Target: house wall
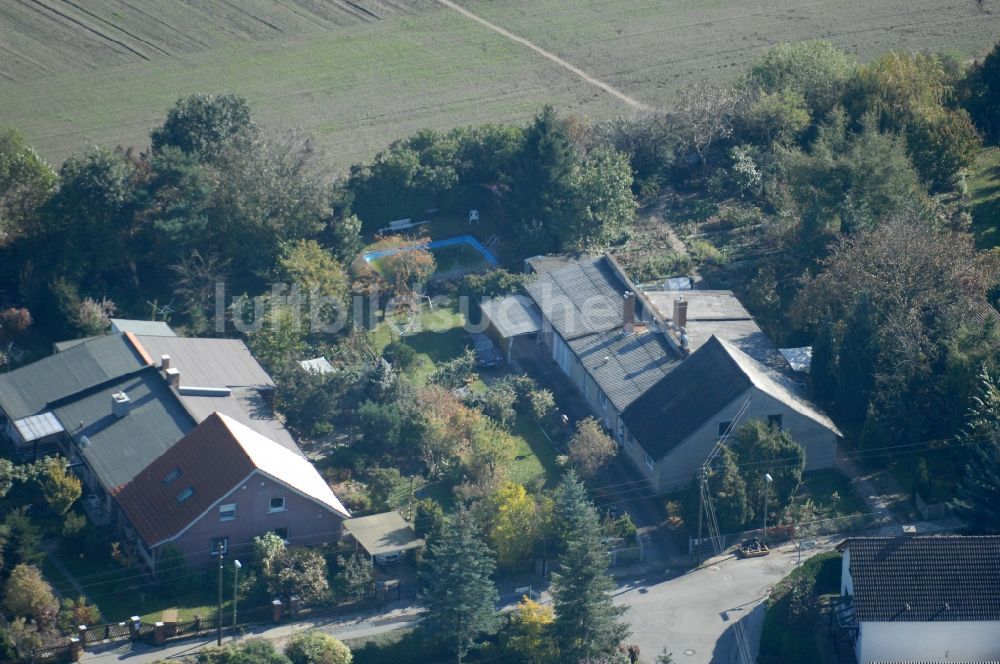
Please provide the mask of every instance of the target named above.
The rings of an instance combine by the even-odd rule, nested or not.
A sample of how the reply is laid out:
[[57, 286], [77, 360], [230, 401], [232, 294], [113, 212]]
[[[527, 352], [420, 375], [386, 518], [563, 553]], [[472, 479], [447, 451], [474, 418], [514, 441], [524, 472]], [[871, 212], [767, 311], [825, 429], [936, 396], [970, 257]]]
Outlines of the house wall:
[[549, 349], [553, 361], [560, 367], [587, 402], [593, 414], [599, 419], [615, 440], [622, 442], [623, 425], [620, 419], [620, 414], [607, 396], [602, 401], [602, 391], [567, 344], [563, 340], [559, 334], [551, 329], [544, 331], [542, 338]]
[[1000, 659], [1000, 621], [964, 622], [863, 622], [860, 626], [856, 652], [859, 664], [866, 664], [883, 661], [957, 662], [968, 661], [986, 661]]
[[[229, 537], [228, 557], [246, 555], [250, 552], [252, 538], [279, 528], [287, 528], [290, 545], [307, 545], [337, 541], [341, 535], [342, 518], [325, 507], [256, 471], [250, 478], [213, 506], [178, 538], [157, 547], [157, 560], [167, 544], [172, 544], [184, 554], [187, 564], [195, 567], [210, 564], [213, 559], [211, 552], [211, 539]], [[235, 503], [237, 507], [236, 520], [220, 521], [219, 505]], [[284, 496], [286, 508], [283, 512], [269, 513], [270, 499]]]
[[[629, 456], [659, 493], [668, 493], [687, 487], [718, 440], [720, 423], [733, 420], [746, 400], [750, 396], [748, 408], [741, 421], [745, 422], [752, 419], [766, 420], [769, 415], [782, 415], [782, 429], [787, 431], [796, 442], [802, 444], [806, 454], [806, 470], [815, 470], [834, 466], [837, 438], [836, 434], [824, 426], [790, 408], [784, 403], [757, 389], [753, 386], [723, 408], [668, 454], [650, 472], [644, 462], [645, 450], [641, 448], [631, 450]], [[661, 422], [665, 429], [670, 426], [670, 422]]]
[[842, 558], [841, 596], [853, 596], [854, 592], [852, 576], [850, 572], [850, 548], [845, 548]]

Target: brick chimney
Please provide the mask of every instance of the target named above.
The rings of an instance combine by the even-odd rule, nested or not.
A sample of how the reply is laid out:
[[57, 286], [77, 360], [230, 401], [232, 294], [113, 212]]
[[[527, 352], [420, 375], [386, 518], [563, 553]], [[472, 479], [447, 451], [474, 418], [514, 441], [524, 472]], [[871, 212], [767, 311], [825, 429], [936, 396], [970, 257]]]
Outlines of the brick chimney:
[[161, 365], [160, 367], [162, 371], [166, 372], [170, 367], [170, 356], [166, 354], [160, 356]]
[[675, 328], [686, 328], [688, 303], [682, 295], [674, 300], [673, 307], [673, 316], [672, 318]]
[[635, 323], [635, 297], [634, 293], [628, 291], [623, 294], [623, 329], [626, 335], [630, 335], [634, 333]]
[[165, 372], [165, 376], [169, 385], [175, 388], [179, 388], [180, 384], [180, 370], [175, 368], [168, 368]]

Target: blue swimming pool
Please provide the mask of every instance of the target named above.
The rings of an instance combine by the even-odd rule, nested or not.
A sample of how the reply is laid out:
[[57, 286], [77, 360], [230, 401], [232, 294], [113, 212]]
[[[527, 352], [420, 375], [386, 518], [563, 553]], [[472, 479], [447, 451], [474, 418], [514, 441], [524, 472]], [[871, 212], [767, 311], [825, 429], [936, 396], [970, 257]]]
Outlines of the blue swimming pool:
[[470, 235], [462, 235], [446, 239], [434, 241], [420, 245], [387, 249], [370, 252], [363, 255], [364, 260], [369, 263], [373, 260], [403, 251], [408, 251], [416, 248], [431, 249], [456, 245], [465, 244], [470, 246], [480, 253], [487, 262], [494, 266], [499, 265], [498, 261], [494, 255], [474, 237]]

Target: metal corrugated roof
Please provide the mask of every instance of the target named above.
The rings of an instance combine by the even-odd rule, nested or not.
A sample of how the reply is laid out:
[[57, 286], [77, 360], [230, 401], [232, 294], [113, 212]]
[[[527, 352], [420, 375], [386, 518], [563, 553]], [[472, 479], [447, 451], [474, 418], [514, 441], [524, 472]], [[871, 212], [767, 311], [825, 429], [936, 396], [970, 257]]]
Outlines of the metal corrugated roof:
[[137, 335], [158, 336], [177, 337], [176, 333], [169, 326], [166, 322], [160, 321], [152, 321], [128, 319], [123, 319], [111, 318], [113, 332], [124, 334], [130, 332]]
[[568, 341], [569, 346], [591, 376], [620, 413], [675, 368], [681, 361], [668, 344], [661, 333], [653, 329], [627, 335], [622, 329], [618, 328], [606, 332], [584, 336]]
[[481, 307], [483, 315], [488, 318], [502, 337], [507, 338], [538, 332], [541, 328], [541, 315], [531, 298], [523, 295], [513, 295], [503, 298], [496, 298], [483, 301]]
[[300, 361], [299, 363], [302, 368], [306, 371], [317, 374], [328, 374], [334, 372], [334, 368], [328, 360], [324, 356]]
[[548, 271], [525, 287], [544, 317], [566, 342], [585, 335], [608, 331], [623, 326], [623, 295], [631, 289], [622, 281], [606, 257], [581, 262]]

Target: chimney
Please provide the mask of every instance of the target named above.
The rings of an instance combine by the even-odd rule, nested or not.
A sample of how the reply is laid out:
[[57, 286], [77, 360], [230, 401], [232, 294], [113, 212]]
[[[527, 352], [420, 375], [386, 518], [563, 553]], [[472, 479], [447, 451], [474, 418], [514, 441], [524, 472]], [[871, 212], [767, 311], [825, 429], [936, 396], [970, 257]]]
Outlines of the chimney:
[[166, 354], [160, 356], [161, 365], [160, 367], [162, 371], [166, 372], [170, 367], [170, 356]]
[[623, 327], [625, 334], [629, 335], [633, 334], [635, 326], [635, 297], [632, 292], [628, 291], [623, 294]]
[[175, 368], [168, 368], [165, 373], [168, 384], [173, 387], [179, 388], [180, 384], [180, 373], [179, 369]]
[[124, 417], [129, 413], [130, 407], [130, 398], [123, 392], [119, 392], [112, 394], [112, 413], [116, 419], [120, 419]]
[[916, 526], [912, 525], [902, 525], [902, 535], [905, 537], [912, 537], [917, 535], [917, 530]]
[[682, 295], [674, 300], [673, 307], [673, 318], [672, 318], [675, 328], [686, 328], [688, 303]]

